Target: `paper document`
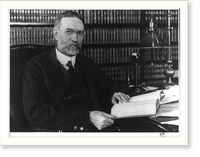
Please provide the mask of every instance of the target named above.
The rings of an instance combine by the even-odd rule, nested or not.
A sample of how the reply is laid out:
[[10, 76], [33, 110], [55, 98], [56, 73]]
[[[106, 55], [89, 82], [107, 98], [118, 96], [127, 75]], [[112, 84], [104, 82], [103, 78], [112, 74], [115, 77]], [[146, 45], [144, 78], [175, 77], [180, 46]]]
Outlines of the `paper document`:
[[177, 102], [173, 103], [165, 104], [160, 105], [157, 112], [155, 116], [164, 116], [175, 117], [179, 117], [179, 103]]

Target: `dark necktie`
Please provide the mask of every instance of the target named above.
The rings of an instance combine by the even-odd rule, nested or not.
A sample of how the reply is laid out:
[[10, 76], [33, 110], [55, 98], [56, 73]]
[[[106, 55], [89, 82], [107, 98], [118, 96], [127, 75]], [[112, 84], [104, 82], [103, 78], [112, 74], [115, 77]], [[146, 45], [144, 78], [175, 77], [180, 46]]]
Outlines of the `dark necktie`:
[[74, 78], [76, 74], [75, 69], [72, 65], [71, 61], [67, 61], [69, 62], [66, 64], [68, 67], [69, 68], [68, 71]]

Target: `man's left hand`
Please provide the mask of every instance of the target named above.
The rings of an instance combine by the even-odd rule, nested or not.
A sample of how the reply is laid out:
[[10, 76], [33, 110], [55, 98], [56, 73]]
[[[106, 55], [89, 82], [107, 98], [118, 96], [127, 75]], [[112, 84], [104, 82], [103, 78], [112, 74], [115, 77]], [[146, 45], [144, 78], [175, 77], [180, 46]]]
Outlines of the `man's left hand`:
[[130, 98], [130, 96], [120, 92], [115, 92], [117, 93], [114, 93], [111, 99], [111, 100], [113, 104], [120, 103], [125, 103], [129, 102]]

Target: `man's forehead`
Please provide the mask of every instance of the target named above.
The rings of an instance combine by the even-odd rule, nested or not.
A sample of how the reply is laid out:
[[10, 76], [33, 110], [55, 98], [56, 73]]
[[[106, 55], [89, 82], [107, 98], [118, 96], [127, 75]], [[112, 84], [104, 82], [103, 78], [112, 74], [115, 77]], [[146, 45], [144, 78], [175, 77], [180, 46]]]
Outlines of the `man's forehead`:
[[70, 27], [68, 28], [78, 27], [80, 29], [84, 29], [84, 27], [83, 23], [79, 18], [75, 17], [63, 17], [61, 20], [61, 26]]

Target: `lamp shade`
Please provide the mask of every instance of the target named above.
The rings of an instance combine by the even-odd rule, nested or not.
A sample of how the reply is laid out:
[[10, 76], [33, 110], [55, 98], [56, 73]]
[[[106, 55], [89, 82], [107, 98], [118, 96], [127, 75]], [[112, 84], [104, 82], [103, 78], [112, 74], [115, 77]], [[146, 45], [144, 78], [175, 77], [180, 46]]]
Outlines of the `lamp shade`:
[[163, 38], [159, 36], [158, 33], [157, 33], [153, 30], [149, 30], [149, 31], [141, 40], [141, 42], [136, 46], [139, 47], [147, 47], [152, 48], [157, 47], [168, 46], [168, 44], [163, 40], [165, 39], [161, 39]]

